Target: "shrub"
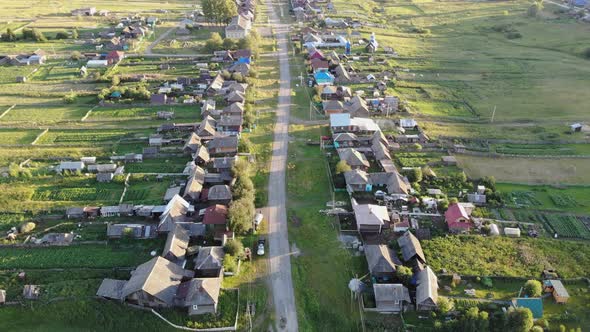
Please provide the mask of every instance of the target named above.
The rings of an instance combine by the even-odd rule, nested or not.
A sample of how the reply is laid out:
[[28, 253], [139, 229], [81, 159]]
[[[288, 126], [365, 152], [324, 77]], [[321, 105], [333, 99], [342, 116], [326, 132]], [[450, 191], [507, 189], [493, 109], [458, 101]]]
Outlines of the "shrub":
[[20, 233], [26, 233], [30, 232], [36, 228], [36, 224], [33, 222], [27, 222], [22, 225], [21, 226], [19, 230]]
[[345, 160], [340, 160], [336, 165], [336, 170], [335, 168], [336, 174], [340, 174], [351, 170], [351, 168], [347, 163]]
[[65, 103], [70, 104], [74, 103], [75, 102], [77, 98], [77, 94], [72, 90], [70, 92], [65, 95], [64, 95], [63, 99]]
[[589, 47], [585, 49], [583, 53], [583, 54], [585, 57], [590, 59], [590, 47]]
[[235, 272], [237, 271], [237, 267], [236, 260], [233, 256], [234, 255], [226, 254], [224, 258], [223, 263], [224, 271], [229, 272]]
[[536, 280], [529, 280], [525, 283], [524, 288], [524, 290], [525, 294], [531, 297], [538, 297], [542, 295], [542, 283]]
[[62, 31], [63, 32], [58, 32], [56, 35], [55, 39], [59, 39], [57, 40], [63, 39], [67, 39], [69, 37], [67, 33]]
[[227, 241], [225, 247], [224, 245], [224, 250], [227, 255], [235, 256], [236, 257], [240, 257], [243, 255], [244, 251], [244, 247], [241, 241], [235, 239], [231, 239]]

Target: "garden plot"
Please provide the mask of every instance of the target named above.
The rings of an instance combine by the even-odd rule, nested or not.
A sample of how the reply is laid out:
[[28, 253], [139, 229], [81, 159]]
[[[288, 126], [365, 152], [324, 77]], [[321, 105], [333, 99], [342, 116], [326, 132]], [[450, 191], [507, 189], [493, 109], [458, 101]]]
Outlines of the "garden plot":
[[57, 186], [40, 187], [36, 188], [34, 193], [31, 199], [34, 201], [69, 202], [81, 202], [112, 203], [118, 202], [123, 191], [123, 186], [120, 184], [111, 184], [107, 185], [96, 185], [93, 187], [77, 187], [73, 188], [67, 187], [65, 188]]
[[43, 125], [53, 124], [61, 122], [78, 121], [86, 114], [90, 107], [86, 106], [76, 106], [72, 105], [64, 106], [47, 106], [47, 105], [35, 107], [31, 106], [24, 106], [18, 105], [0, 119], [0, 123], [25, 123], [31, 126], [44, 124]]
[[79, 145], [79, 146], [88, 145], [92, 145], [110, 143], [114, 143], [126, 138], [146, 138], [150, 134], [146, 131], [117, 130], [114, 129], [110, 130], [50, 130], [35, 143], [39, 145], [48, 144]]
[[[173, 111], [175, 119], [187, 119], [197, 121], [200, 117], [200, 107], [197, 105], [180, 105], [178, 106], [155, 106], [149, 107], [117, 108], [95, 108], [86, 121], [112, 121], [135, 120], [157, 120], [157, 111]], [[161, 119], [158, 121], [166, 121]]]
[[543, 214], [543, 218], [559, 237], [571, 238], [575, 238], [590, 239], [590, 230], [586, 227], [582, 221], [578, 220], [575, 216], [569, 215]]
[[29, 130], [7, 129], [2, 129], [0, 132], [0, 145], [21, 144], [30, 144], [37, 136], [41, 131], [39, 130]]

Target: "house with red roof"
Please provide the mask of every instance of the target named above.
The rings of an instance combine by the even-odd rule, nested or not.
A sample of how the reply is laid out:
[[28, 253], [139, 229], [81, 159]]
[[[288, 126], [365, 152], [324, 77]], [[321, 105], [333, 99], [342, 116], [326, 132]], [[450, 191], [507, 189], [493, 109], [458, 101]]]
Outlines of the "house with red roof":
[[321, 59], [317, 58], [313, 58], [310, 62], [310, 65], [314, 73], [320, 71], [326, 71], [329, 69], [329, 65], [328, 61]]
[[311, 60], [316, 59], [325, 60], [325, 58], [322, 52], [316, 49], [313, 49], [309, 51], [309, 59]]
[[107, 54], [106, 59], [109, 65], [115, 64], [121, 61], [124, 57], [125, 53], [121, 51], [112, 51]]
[[461, 203], [455, 203], [450, 205], [445, 213], [445, 218], [450, 232], [462, 232], [469, 231], [472, 226], [470, 214]]
[[212, 227], [216, 227], [218, 225], [225, 227], [227, 221], [228, 209], [225, 205], [215, 204], [205, 209], [203, 219], [203, 224], [208, 225], [215, 225]]

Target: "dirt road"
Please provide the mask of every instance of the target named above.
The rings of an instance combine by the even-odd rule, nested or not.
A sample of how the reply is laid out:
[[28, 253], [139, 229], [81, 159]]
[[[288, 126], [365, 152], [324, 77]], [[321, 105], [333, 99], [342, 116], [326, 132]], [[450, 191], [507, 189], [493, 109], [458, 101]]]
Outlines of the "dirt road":
[[269, 229], [269, 244], [270, 278], [272, 292], [276, 315], [277, 327], [280, 331], [298, 331], [298, 326], [292, 279], [291, 275], [290, 250], [287, 229], [286, 200], [286, 168], [288, 144], [288, 131], [290, 107], [291, 78], [288, 59], [287, 34], [288, 25], [281, 24], [270, 0], [266, 0], [266, 5], [269, 11], [270, 22], [274, 29], [277, 38], [280, 73], [280, 84], [278, 100], [277, 119], [274, 131], [273, 154], [270, 167], [268, 211]]

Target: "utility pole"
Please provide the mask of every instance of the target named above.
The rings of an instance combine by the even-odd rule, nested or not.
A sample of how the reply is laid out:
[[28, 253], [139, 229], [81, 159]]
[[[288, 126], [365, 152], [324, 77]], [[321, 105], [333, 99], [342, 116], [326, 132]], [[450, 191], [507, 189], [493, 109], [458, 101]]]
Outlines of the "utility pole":
[[493, 111], [491, 119], [491, 123], [493, 123], [495, 115], [496, 110], [496, 106], [495, 104]]
[[310, 99], [309, 106], [309, 119], [311, 122], [312, 118], [311, 120], [312, 116], [312, 102]]

